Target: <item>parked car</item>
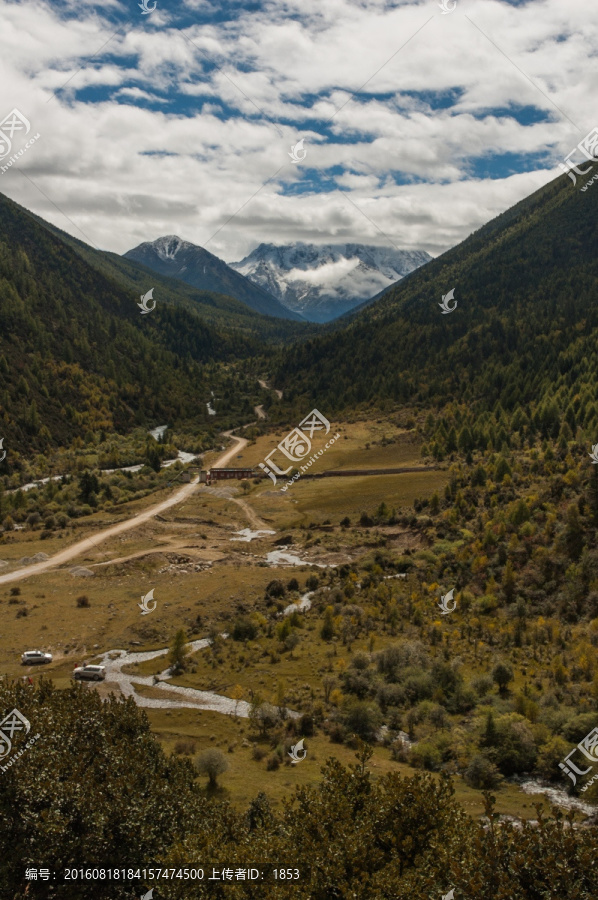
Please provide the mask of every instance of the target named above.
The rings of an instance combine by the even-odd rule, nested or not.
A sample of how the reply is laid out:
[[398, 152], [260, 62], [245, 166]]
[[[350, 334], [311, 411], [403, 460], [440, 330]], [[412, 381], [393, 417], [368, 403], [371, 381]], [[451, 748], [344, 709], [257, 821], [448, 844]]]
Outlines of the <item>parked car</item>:
[[83, 665], [85, 666], [76, 667], [73, 671], [73, 678], [76, 680], [95, 680], [97, 681], [104, 680], [106, 675], [106, 670], [104, 666], [100, 665]]
[[21, 657], [21, 665], [28, 665], [52, 663], [53, 658], [52, 654], [38, 650], [24, 652]]

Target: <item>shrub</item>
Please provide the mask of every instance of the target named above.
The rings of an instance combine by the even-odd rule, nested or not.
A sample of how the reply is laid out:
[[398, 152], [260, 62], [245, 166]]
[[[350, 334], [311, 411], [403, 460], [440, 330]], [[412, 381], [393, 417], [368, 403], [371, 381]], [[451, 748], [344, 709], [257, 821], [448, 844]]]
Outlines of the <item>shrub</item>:
[[170, 650], [169, 657], [171, 672], [175, 675], [185, 671], [188, 665], [187, 654], [188, 652], [185, 631], [181, 628], [175, 635]]
[[176, 741], [174, 747], [174, 753], [177, 755], [183, 755], [188, 756], [194, 754], [196, 747], [196, 742], [190, 739], [183, 739]]
[[231, 632], [233, 640], [238, 641], [243, 641], [252, 640], [257, 636], [258, 630], [256, 625], [249, 619], [241, 616], [240, 618], [236, 619]]
[[469, 786], [478, 789], [491, 790], [497, 788], [502, 781], [502, 777], [496, 765], [483, 754], [476, 754], [472, 759], [464, 774], [464, 779]]
[[16, 618], [27, 617], [28, 615], [28, 610], [26, 607], [22, 607], [17, 611]]
[[85, 595], [82, 595], [76, 598], [76, 604], [77, 608], [86, 608], [90, 606], [89, 598]]
[[569, 744], [562, 738], [558, 736], [554, 736], [542, 747], [538, 755], [536, 767], [541, 776], [549, 780], [560, 780], [563, 774], [558, 764], [563, 762], [564, 758], [569, 752], [571, 748]]
[[410, 753], [410, 762], [417, 768], [423, 768], [432, 771], [438, 771], [442, 763], [442, 757], [439, 748], [431, 741], [422, 740], [412, 747]]
[[344, 742], [347, 733], [345, 727], [340, 723], [335, 723], [329, 728], [329, 733], [330, 741], [334, 743], [341, 744]]
[[303, 714], [299, 720], [299, 733], [303, 735], [308, 737], [313, 736], [314, 732], [314, 721], [312, 716], [308, 714]]
[[492, 679], [497, 685], [501, 694], [505, 694], [509, 683], [513, 680], [514, 676], [512, 667], [509, 663], [503, 662], [497, 662], [492, 670]]
[[482, 675], [472, 679], [471, 686], [476, 693], [481, 698], [485, 697], [491, 690], [493, 683], [492, 679], [486, 675]]
[[266, 595], [270, 597], [277, 598], [285, 597], [286, 591], [285, 587], [280, 580], [273, 580], [266, 586]]
[[21, 592], [21, 591], [20, 587], [12, 587], [10, 590], [10, 596], [13, 597], [20, 596]]
[[256, 744], [253, 748], [252, 753], [252, 758], [256, 761], [260, 761], [266, 756], [266, 752], [263, 748]]
[[272, 771], [277, 770], [280, 766], [280, 760], [278, 755], [275, 753], [268, 758], [267, 762], [266, 767], [268, 771]]
[[566, 740], [572, 743], [577, 743], [583, 739], [592, 729], [596, 723], [596, 713], [584, 713], [576, 716], [569, 721], [563, 729], [563, 734]]
[[364, 740], [370, 741], [375, 738], [375, 734], [381, 723], [382, 719], [381, 713], [377, 704], [363, 701], [355, 701], [346, 703], [343, 713], [343, 723], [348, 731], [353, 732]]

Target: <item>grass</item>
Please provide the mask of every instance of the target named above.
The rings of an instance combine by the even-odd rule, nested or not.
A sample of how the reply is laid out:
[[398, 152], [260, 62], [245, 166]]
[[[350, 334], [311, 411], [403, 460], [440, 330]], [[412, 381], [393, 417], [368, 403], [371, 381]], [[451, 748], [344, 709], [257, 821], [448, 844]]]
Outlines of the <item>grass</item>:
[[[260, 743], [266, 754], [261, 761], [254, 760], [252, 754], [255, 743], [248, 721], [207, 711], [150, 709], [146, 711], [153, 731], [166, 753], [172, 753], [178, 740], [193, 740], [196, 745], [193, 757], [210, 747], [218, 747], [225, 755], [230, 769], [219, 778], [222, 797], [227, 799], [238, 809], [245, 809], [258, 792], [264, 791], [275, 808], [281, 808], [284, 800], [289, 798], [296, 788], [316, 783], [321, 779], [321, 767], [329, 757], [335, 757], [345, 766], [356, 763], [355, 751], [343, 745], [331, 743], [327, 737], [320, 734], [305, 739], [306, 758], [296, 765], [283, 763], [278, 770], [267, 771], [266, 762], [273, 749], [268, 741]], [[536, 818], [535, 802], [540, 802], [545, 810], [549, 805], [541, 798], [529, 798], [514, 785], [509, 784], [494, 792], [497, 799], [496, 809], [499, 813], [524, 818]], [[472, 817], [478, 817], [484, 813], [484, 800], [482, 792], [469, 787], [459, 776], [453, 779], [457, 800]], [[368, 766], [375, 778], [396, 770], [407, 777], [415, 771], [409, 766], [393, 761], [387, 748], [377, 745]], [[199, 777], [199, 783], [207, 783], [207, 778]], [[243, 740], [249, 741], [249, 746], [242, 746]], [[227, 752], [231, 745], [234, 752]]]
[[[292, 551], [312, 561], [334, 564], [361, 557], [385, 545], [398, 556], [407, 540], [415, 551], [422, 545], [418, 533], [397, 527], [364, 529], [355, 525], [362, 511], [373, 513], [382, 500], [396, 510], [411, 508], [415, 497], [424, 498], [444, 489], [447, 471], [434, 470], [398, 475], [300, 480], [284, 495], [268, 481], [252, 486], [247, 497], [238, 493], [277, 534], [247, 544], [230, 542], [231, 535], [250, 524], [239, 505], [204, 486], [160, 517], [86, 551], [64, 569], [56, 569], [14, 584], [0, 585], [0, 617], [2, 624], [0, 671], [12, 678], [27, 671], [18, 664], [22, 651], [38, 647], [54, 652], [54, 663], [30, 671], [50, 674], [59, 687], [67, 687], [75, 664], [96, 661], [98, 653], [117, 648], [156, 649], [167, 646], [176, 630], [183, 627], [191, 638], [204, 637], [212, 624], [221, 632], [238, 613], [239, 602], [248, 610], [265, 613], [264, 592], [270, 580], [297, 577], [303, 589], [310, 566], [270, 569], [259, 564], [282, 533], [293, 537]], [[370, 650], [368, 639], [355, 640], [350, 651], [339, 642], [327, 644], [319, 639], [320, 619], [315, 611], [305, 618], [296, 650], [281, 652], [277, 638], [263, 636], [245, 645], [226, 640], [216, 658], [211, 648], [194, 654], [190, 670], [172, 683], [227, 694], [235, 684], [258, 692], [273, 701], [281, 683], [287, 684], [287, 705], [300, 711], [313, 694], [316, 702], [323, 702], [322, 676], [347, 663], [358, 650]], [[272, 771], [252, 757], [252, 746], [241, 746], [249, 734], [249, 722], [198, 709], [146, 710], [154, 732], [168, 753], [179, 739], [193, 738], [199, 751], [209, 746], [221, 746], [231, 767], [221, 779], [223, 793], [241, 808], [263, 789], [277, 805], [299, 785], [318, 781], [322, 762], [331, 754], [345, 763], [354, 762], [354, 752], [344, 745], [332, 744], [323, 733], [307, 739], [307, 760]], [[422, 465], [416, 436], [385, 421], [333, 424], [344, 435], [320, 460], [321, 469]], [[0, 557], [12, 561], [41, 551], [49, 555], [109, 523], [131, 516], [173, 492], [163, 491], [78, 521], [77, 526], [42, 542], [40, 531], [15, 532], [2, 540]], [[449, 637], [452, 654], [460, 655], [468, 676], [487, 671], [494, 652], [481, 642], [475, 653], [457, 634], [461, 620], [457, 612], [450, 622], [436, 622]], [[535, 816], [534, 803], [512, 784], [498, 790], [498, 811], [519, 816]], [[233, 460], [233, 465], [257, 464], [289, 430], [261, 437]], [[370, 765], [375, 776], [394, 769], [412, 774], [412, 769], [392, 761], [388, 749], [377, 745]], [[457, 798], [473, 816], [483, 812], [483, 796], [456, 778]], [[522, 649], [514, 691], [535, 675], [533, 663]], [[137, 603], [152, 587], [158, 606], [149, 616], [141, 617]], [[160, 672], [166, 665], [164, 657], [133, 667], [134, 672], [146, 675]], [[399, 640], [377, 622], [374, 650]], [[186, 570], [175, 557], [189, 557], [194, 564], [211, 559], [212, 567], [200, 572]], [[93, 567], [94, 578], [72, 577], [67, 570], [78, 564]], [[18, 605], [8, 603], [13, 585], [21, 588]], [[89, 608], [76, 608], [76, 598], [83, 593], [89, 597]], [[335, 526], [331, 532], [309, 528], [329, 520]], [[409, 584], [395, 581], [384, 583], [406, 592]], [[338, 524], [347, 515], [355, 526], [344, 530]], [[148, 686], [139, 692], [149, 697], [156, 690]], [[89, 688], [107, 694], [110, 685]], [[430, 605], [435, 604], [437, 591], [430, 590]], [[27, 608], [29, 615], [16, 619], [21, 608]], [[117, 558], [124, 562], [98, 565]]]

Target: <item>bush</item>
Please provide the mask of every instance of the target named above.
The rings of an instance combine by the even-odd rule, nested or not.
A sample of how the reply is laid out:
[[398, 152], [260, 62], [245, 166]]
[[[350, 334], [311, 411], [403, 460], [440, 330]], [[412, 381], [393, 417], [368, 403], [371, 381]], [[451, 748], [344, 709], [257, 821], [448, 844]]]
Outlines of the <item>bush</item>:
[[229, 763], [220, 749], [212, 748], [204, 751], [197, 757], [195, 765], [197, 772], [201, 775], [207, 775], [209, 780], [209, 784], [212, 788], [217, 786], [217, 779], [219, 775], [224, 773], [229, 767]]
[[258, 635], [258, 628], [249, 618], [241, 617], [234, 621], [231, 634], [234, 641], [243, 641], [252, 640]]
[[266, 595], [273, 598], [281, 598], [285, 596], [286, 592], [285, 586], [283, 584], [280, 580], [273, 580], [266, 586]]
[[431, 771], [438, 771], [442, 763], [442, 756], [438, 747], [431, 741], [422, 740], [412, 747], [410, 753], [409, 757], [411, 764], [418, 768], [422, 768]]
[[253, 748], [252, 753], [252, 758], [256, 761], [260, 761], [266, 756], [266, 752], [263, 748], [256, 744]]
[[16, 618], [27, 617], [28, 615], [28, 610], [26, 607], [22, 607], [17, 611]]
[[464, 774], [464, 779], [468, 785], [479, 790], [483, 789], [490, 790], [497, 788], [502, 781], [502, 777], [496, 765], [483, 754], [476, 754], [472, 759]]
[[346, 704], [343, 713], [343, 723], [346, 729], [364, 740], [370, 741], [375, 739], [375, 734], [379, 727], [382, 721], [382, 717], [379, 707], [374, 703], [370, 703], [363, 701], [354, 701]]
[[502, 774], [508, 776], [531, 771], [534, 767], [537, 755], [533, 734], [528, 724], [518, 714], [509, 714], [500, 718], [496, 724], [496, 735], [493, 749], [488, 753], [495, 761]]
[[313, 736], [314, 732], [314, 720], [312, 716], [307, 714], [303, 714], [299, 720], [299, 734], [304, 736], [309, 737]]
[[20, 596], [21, 592], [21, 591], [20, 587], [12, 587], [10, 590], [10, 595], [11, 597], [15, 597]]
[[82, 595], [76, 598], [76, 604], [77, 608], [86, 608], [90, 606], [89, 598], [85, 595]]
[[539, 753], [536, 766], [539, 773], [542, 777], [548, 780], [561, 780], [563, 773], [558, 764], [563, 762], [565, 757], [569, 752], [571, 748], [569, 744], [563, 738], [555, 736], [544, 744]]
[[332, 743], [342, 744], [344, 742], [347, 732], [344, 726], [340, 723], [334, 723], [329, 730], [329, 738]]
[[280, 766], [280, 760], [278, 755], [275, 753], [269, 757], [267, 761], [266, 768], [268, 771], [272, 771], [277, 770]]
[[190, 739], [183, 739], [176, 741], [174, 747], [174, 753], [177, 755], [183, 755], [188, 756], [194, 754], [196, 747], [196, 742]]
[[41, 521], [41, 517], [39, 513], [35, 512], [31, 512], [26, 518], [26, 522], [29, 528], [33, 530]]
[[501, 694], [505, 694], [509, 683], [513, 680], [514, 676], [513, 670], [511, 664], [504, 662], [497, 662], [492, 671], [492, 679], [497, 685]]
[[484, 697], [492, 690], [493, 682], [489, 676], [485, 675], [481, 675], [473, 679], [471, 683], [472, 688], [480, 698]]
[[566, 740], [572, 743], [578, 743], [592, 730], [596, 723], [596, 713], [587, 713], [577, 715], [568, 722], [563, 729], [563, 734]]

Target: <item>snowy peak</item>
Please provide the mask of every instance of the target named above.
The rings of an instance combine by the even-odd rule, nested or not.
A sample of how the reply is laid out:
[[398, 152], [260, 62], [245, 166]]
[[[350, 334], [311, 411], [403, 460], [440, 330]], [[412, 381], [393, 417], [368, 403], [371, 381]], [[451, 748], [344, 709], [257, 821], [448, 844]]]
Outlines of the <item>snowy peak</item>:
[[324, 322], [336, 317], [368, 300], [431, 259], [426, 251], [405, 251], [392, 248], [349, 243], [345, 244], [315, 245], [298, 242], [290, 245], [261, 244], [240, 262], [229, 264], [236, 270], [277, 298], [283, 304], [311, 321]]
[[194, 246], [175, 235], [169, 235], [157, 239], [156, 241], [140, 245], [142, 247], [149, 246], [153, 248], [158, 257], [164, 260], [171, 260], [175, 259], [180, 250], [184, 250]]
[[244, 303], [259, 313], [280, 318], [300, 320], [300, 316], [285, 306], [260, 285], [252, 282], [230, 267], [223, 261], [205, 249], [175, 235], [167, 235], [150, 242], [145, 242], [124, 254], [124, 256], [144, 265], [160, 274], [176, 278], [200, 290], [214, 292], [232, 297]]

